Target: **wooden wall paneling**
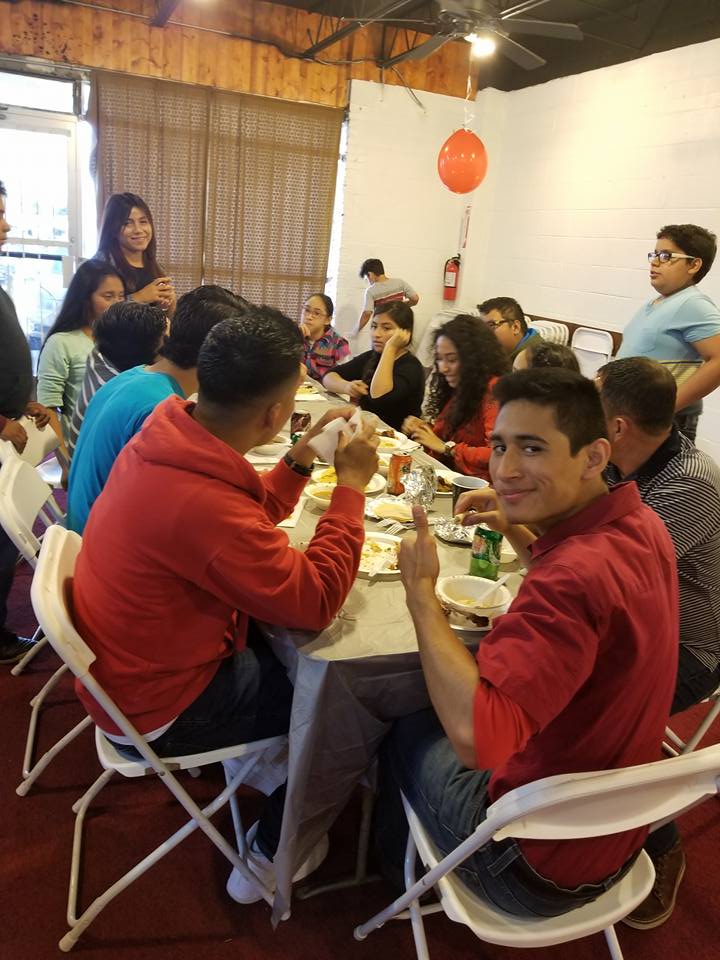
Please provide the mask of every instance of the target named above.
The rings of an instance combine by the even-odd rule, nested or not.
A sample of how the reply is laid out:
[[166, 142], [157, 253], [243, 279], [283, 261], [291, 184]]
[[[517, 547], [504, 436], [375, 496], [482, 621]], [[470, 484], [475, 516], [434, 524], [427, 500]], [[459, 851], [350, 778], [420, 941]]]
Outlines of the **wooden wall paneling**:
[[[381, 26], [372, 24], [324, 50], [320, 57], [329, 61], [362, 60], [355, 63], [320, 63], [285, 57], [273, 46], [223, 36], [185, 26], [149, 27], [149, 19], [154, 12], [154, 0], [106, 0], [115, 7], [142, 14], [142, 19], [119, 13], [38, 0], [20, 0], [15, 4], [0, 2], [0, 52], [20, 56], [36, 56], [53, 61], [169, 79], [282, 98], [338, 106], [346, 105], [350, 77], [378, 82], [382, 76], [374, 60], [380, 52]], [[219, 0], [216, 4], [201, 8], [193, 4], [180, 4], [173, 18], [195, 20], [214, 29], [275, 39], [284, 48], [301, 51], [314, 41], [320, 21], [318, 15], [257, 0]], [[417, 89], [464, 97], [467, 72], [467, 45], [450, 42], [426, 60], [401, 63], [397, 69], [407, 84]], [[390, 69], [384, 75], [385, 83], [397, 85], [403, 81]], [[326, 23], [321, 36], [333, 28]]]

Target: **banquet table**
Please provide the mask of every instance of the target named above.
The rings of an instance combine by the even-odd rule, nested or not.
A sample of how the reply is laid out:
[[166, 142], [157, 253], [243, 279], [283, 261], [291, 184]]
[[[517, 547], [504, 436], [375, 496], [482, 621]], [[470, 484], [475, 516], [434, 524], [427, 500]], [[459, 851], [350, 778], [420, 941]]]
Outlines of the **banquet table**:
[[[318, 635], [264, 624], [260, 627], [275, 653], [287, 669], [294, 688], [290, 725], [287, 791], [279, 847], [274, 860], [277, 883], [272, 922], [277, 923], [290, 909], [293, 874], [347, 803], [355, 787], [370, 767], [393, 720], [429, 706], [429, 699], [422, 672], [414, 628], [405, 603], [403, 588], [398, 576], [391, 579], [357, 579], [337, 618]], [[441, 575], [468, 573], [470, 547], [438, 542]], [[307, 499], [296, 525], [287, 531], [293, 545], [309, 542], [322, 512]], [[343, 401], [326, 395], [296, 405], [310, 411], [314, 422], [332, 405]], [[451, 515], [450, 496], [436, 497], [430, 515]], [[413, 460], [439, 466], [421, 450], [413, 451]], [[482, 634], [462, 631], [461, 636], [469, 643], [476, 642]], [[506, 585], [515, 593], [520, 576], [514, 572]], [[377, 523], [367, 519], [366, 530], [378, 530]]]

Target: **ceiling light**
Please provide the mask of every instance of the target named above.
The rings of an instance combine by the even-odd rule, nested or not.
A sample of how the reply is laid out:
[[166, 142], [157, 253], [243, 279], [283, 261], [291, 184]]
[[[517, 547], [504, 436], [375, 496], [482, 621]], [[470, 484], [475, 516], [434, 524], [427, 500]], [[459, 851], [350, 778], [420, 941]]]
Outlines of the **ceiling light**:
[[496, 43], [491, 37], [479, 35], [474, 33], [471, 33], [465, 36], [466, 40], [471, 43], [471, 52], [474, 57], [487, 57], [493, 54], [496, 49]]

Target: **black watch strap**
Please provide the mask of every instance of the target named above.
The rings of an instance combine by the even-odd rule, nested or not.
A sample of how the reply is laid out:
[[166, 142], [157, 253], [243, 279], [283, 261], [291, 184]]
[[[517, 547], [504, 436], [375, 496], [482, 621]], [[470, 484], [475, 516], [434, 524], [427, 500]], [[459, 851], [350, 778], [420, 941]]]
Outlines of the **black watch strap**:
[[284, 463], [294, 472], [303, 477], [308, 478], [312, 476], [313, 469], [313, 465], [306, 467], [299, 464], [291, 457], [290, 453], [286, 453], [283, 459]]

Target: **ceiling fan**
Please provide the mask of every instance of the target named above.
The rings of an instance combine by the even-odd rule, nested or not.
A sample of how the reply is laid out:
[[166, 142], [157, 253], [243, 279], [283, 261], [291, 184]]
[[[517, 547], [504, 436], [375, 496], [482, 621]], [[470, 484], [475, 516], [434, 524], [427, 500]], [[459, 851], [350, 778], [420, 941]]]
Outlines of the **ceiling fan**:
[[547, 37], [564, 40], [583, 40], [583, 33], [577, 24], [522, 18], [517, 16], [545, 3], [548, 0], [528, 0], [501, 11], [500, 0], [438, 0], [437, 31], [426, 41], [385, 61], [386, 67], [408, 59], [423, 59], [451, 40], [462, 38], [471, 40], [491, 39], [499, 52], [524, 69], [531, 70], [544, 66], [548, 61], [512, 38], [512, 33]]

